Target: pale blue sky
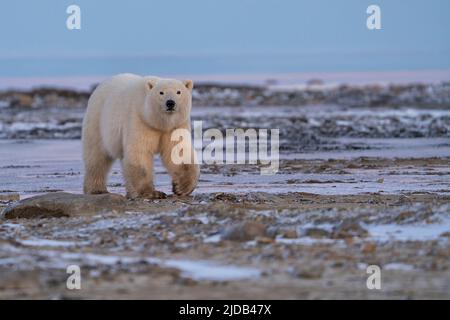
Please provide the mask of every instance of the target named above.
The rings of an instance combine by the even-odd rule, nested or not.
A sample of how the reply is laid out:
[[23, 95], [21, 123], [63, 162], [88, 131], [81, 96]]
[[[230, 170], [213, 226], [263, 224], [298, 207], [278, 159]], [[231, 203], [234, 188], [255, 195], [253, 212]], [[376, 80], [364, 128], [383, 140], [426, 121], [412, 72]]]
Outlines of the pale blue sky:
[[[121, 71], [145, 72], [149, 69], [168, 69], [172, 73], [269, 72], [384, 70], [450, 69], [450, 0], [295, 0], [238, 0], [216, 1], [209, 0], [173, 1], [129, 0], [125, 1], [89, 0], [43, 0], [37, 1], [15, 0], [10, 2], [2, 1], [0, 13], [0, 76], [10, 76], [70, 74], [106, 74]], [[378, 4], [382, 11], [382, 31], [369, 31], [366, 27], [366, 7], [371, 4]], [[80, 5], [82, 12], [82, 30], [70, 31], [66, 29], [66, 7], [71, 4]]]

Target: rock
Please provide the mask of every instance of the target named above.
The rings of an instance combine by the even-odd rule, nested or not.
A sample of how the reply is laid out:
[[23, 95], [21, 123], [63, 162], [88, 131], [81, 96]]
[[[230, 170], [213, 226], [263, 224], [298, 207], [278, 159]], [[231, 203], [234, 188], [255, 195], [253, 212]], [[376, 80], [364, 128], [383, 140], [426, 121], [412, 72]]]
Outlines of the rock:
[[81, 215], [94, 214], [105, 210], [122, 212], [125, 210], [126, 198], [117, 194], [111, 194], [89, 195], [73, 194], [61, 192], [50, 193], [22, 200], [6, 207], [2, 212], [0, 217], [4, 219], [25, 218], [60, 217], [64, 217]]
[[276, 238], [279, 234], [283, 235], [284, 230], [283, 230], [278, 227], [271, 226], [267, 228], [266, 233], [269, 237], [274, 238]]
[[416, 212], [408, 210], [407, 211], [403, 211], [398, 214], [395, 218], [395, 222], [398, 223], [403, 223], [409, 220], [413, 220], [416, 215]]
[[446, 231], [448, 232], [445, 232], [441, 234], [440, 233], [440, 237], [445, 237], [450, 238], [450, 231]]
[[342, 239], [356, 237], [367, 237], [369, 233], [368, 232], [368, 231], [361, 226], [359, 222], [350, 219], [348, 220], [344, 220], [342, 223], [337, 226], [333, 228], [332, 237], [336, 239]]
[[11, 102], [12, 107], [13, 106], [30, 108], [32, 106], [33, 102], [33, 98], [30, 94], [20, 93], [22, 94], [18, 94]]
[[274, 242], [275, 240], [273, 238], [267, 237], [256, 237], [255, 239], [257, 243], [262, 244], [269, 244]]
[[229, 227], [224, 230], [222, 237], [223, 240], [242, 241], [248, 241], [253, 240], [258, 237], [264, 238], [268, 237], [268, 238], [272, 237], [267, 233], [267, 228], [264, 224], [256, 222], [249, 221], [243, 222]]
[[216, 193], [212, 195], [212, 200], [227, 201], [235, 202], [237, 199], [235, 195], [230, 193], [225, 193], [219, 192], [221, 193]]
[[321, 278], [324, 272], [324, 267], [321, 265], [312, 265], [310, 266], [294, 267], [294, 268], [291, 273], [295, 277], [306, 279], [317, 279]]
[[298, 238], [298, 235], [296, 230], [294, 229], [290, 229], [288, 230], [284, 230], [282, 233], [283, 238], [289, 239], [293, 239]]
[[305, 230], [303, 235], [308, 237], [317, 238], [328, 238], [332, 235], [331, 234], [329, 231], [319, 228], [309, 228]]
[[362, 253], [365, 254], [371, 254], [375, 253], [376, 249], [376, 244], [371, 242], [363, 245], [362, 249]]
[[294, 239], [299, 237], [299, 235], [296, 229], [290, 228], [282, 228], [273, 226], [269, 226], [271, 227], [268, 227], [266, 233], [272, 238], [277, 238], [275, 237], [279, 236], [282, 238], [289, 239]]
[[17, 193], [9, 193], [5, 194], [0, 194], [0, 202], [7, 202], [16, 201], [20, 200], [20, 195]]

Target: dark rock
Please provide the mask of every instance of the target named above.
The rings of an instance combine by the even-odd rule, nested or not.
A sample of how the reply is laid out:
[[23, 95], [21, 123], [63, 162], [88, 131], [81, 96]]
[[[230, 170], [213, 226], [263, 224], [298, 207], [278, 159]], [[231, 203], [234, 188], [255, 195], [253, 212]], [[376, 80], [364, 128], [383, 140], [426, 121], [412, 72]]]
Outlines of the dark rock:
[[445, 232], [441, 234], [440, 233], [440, 237], [445, 237], [450, 238], [450, 231], [446, 231], [448, 232]]
[[22, 200], [12, 204], [5, 208], [0, 215], [2, 219], [27, 218], [58, 217], [64, 217], [82, 215], [94, 214], [105, 210], [122, 212], [125, 210], [126, 198], [117, 194], [111, 194], [89, 195], [73, 194], [61, 192], [50, 193]]
[[304, 231], [303, 236], [305, 236], [315, 238], [327, 238], [331, 237], [331, 233], [329, 231], [319, 228], [309, 228]]
[[216, 193], [212, 195], [213, 200], [226, 201], [228, 201], [235, 202], [237, 199], [236, 195], [229, 193], [225, 193], [219, 192], [221, 193]]
[[345, 220], [340, 224], [337, 226], [333, 228], [332, 237], [336, 239], [342, 239], [356, 237], [366, 237], [369, 235], [368, 231], [361, 226], [359, 222], [349, 219], [350, 220]]
[[291, 272], [294, 277], [306, 279], [317, 279], [321, 278], [324, 272], [324, 267], [321, 265], [307, 265], [309, 266], [295, 267], [293, 268], [292, 272]]
[[296, 230], [294, 229], [291, 229], [287, 230], [283, 230], [282, 234], [283, 238], [289, 239], [293, 239], [298, 238], [298, 234]]
[[270, 238], [272, 236], [267, 232], [267, 228], [264, 224], [256, 222], [248, 221], [247, 222], [243, 222], [229, 227], [224, 230], [222, 237], [223, 240], [242, 241], [248, 241], [253, 240], [258, 237], [266, 237]]

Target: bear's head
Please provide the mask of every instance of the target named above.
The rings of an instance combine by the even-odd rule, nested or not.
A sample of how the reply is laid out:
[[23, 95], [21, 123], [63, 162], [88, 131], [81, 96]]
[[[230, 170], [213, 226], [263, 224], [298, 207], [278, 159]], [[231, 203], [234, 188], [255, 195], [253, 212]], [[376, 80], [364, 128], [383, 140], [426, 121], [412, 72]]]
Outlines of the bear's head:
[[173, 129], [184, 123], [189, 122], [190, 118], [190, 113], [192, 105], [192, 98], [193, 80], [186, 80], [182, 81], [173, 79], [167, 79], [151, 78], [146, 80], [146, 87], [145, 116], [151, 127], [164, 131]]

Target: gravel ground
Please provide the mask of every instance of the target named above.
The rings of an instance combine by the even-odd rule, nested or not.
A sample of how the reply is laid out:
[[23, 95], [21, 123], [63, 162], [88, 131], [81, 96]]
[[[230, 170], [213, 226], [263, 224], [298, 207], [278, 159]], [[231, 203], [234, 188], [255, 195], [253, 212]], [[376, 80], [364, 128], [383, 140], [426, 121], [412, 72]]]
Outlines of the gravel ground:
[[[42, 214], [11, 216], [4, 213], [0, 221], [0, 298], [66, 299], [79, 298], [122, 298], [189, 299], [199, 298], [308, 299], [340, 298], [373, 299], [450, 299], [450, 142], [448, 138], [449, 114], [447, 109], [399, 108], [348, 108], [323, 106], [301, 107], [249, 107], [197, 108], [192, 117], [204, 121], [204, 129], [234, 127], [281, 128], [280, 163], [278, 174], [261, 177], [259, 165], [202, 165], [201, 183], [192, 196], [149, 201], [124, 199], [120, 206], [110, 205], [103, 210], [72, 210], [58, 216], [45, 215], [45, 208], [70, 197], [61, 193], [81, 194], [82, 167], [78, 134], [82, 111], [64, 112], [31, 110], [23, 113], [1, 113], [4, 136], [24, 139], [0, 141], [0, 209], [13, 205], [18, 206], [17, 200], [45, 194], [55, 200], [42, 207]], [[81, 290], [68, 290], [66, 267], [77, 264], [81, 269]], [[369, 290], [366, 285], [368, 265], [381, 267], [381, 290]], [[120, 169], [115, 165], [108, 184], [110, 192], [124, 195]], [[156, 167], [156, 185], [160, 190], [170, 193], [170, 181], [158, 161]], [[49, 124], [72, 119], [73, 127], [59, 131]], [[29, 130], [28, 124], [41, 121], [44, 129]], [[41, 137], [56, 137], [67, 139], [37, 140]], [[20, 116], [27, 125], [18, 129]], [[87, 206], [94, 205], [87, 198], [84, 202]]]

